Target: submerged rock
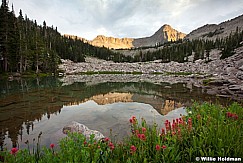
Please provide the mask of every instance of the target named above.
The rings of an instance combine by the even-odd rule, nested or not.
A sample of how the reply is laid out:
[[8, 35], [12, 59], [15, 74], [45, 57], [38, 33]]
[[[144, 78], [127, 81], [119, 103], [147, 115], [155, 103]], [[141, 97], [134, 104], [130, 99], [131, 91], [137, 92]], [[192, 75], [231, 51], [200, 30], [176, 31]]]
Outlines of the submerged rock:
[[66, 126], [63, 128], [63, 132], [64, 134], [71, 133], [76, 133], [74, 132], [82, 134], [88, 139], [90, 139], [90, 137], [93, 133], [94, 134], [94, 138], [95, 140], [99, 140], [105, 137], [104, 136], [104, 135], [98, 131], [89, 129], [88, 127], [84, 125], [77, 122], [73, 121], [71, 125]]

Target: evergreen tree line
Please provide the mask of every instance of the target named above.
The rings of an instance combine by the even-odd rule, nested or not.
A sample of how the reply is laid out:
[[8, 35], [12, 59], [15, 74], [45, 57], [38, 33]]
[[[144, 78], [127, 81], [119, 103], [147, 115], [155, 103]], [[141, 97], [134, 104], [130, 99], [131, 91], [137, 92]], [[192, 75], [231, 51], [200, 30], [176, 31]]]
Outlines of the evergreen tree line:
[[38, 25], [36, 21], [30, 20], [25, 14], [25, 18], [20, 10], [18, 18], [15, 15], [14, 10], [12, 5], [12, 11], [9, 10], [8, 3], [6, 0], [2, 0], [2, 4], [0, 8], [0, 73], [15, 72], [23, 73], [26, 72], [56, 72], [61, 58], [65, 59], [69, 59], [75, 62], [81, 62], [85, 61], [85, 56], [94, 56], [100, 58], [109, 60], [111, 57], [116, 58], [119, 54], [112, 51], [104, 47], [100, 48], [95, 47], [76, 38], [74, 39], [70, 37], [62, 36], [57, 30], [57, 28], [47, 26], [45, 20], [42, 25]]
[[238, 27], [237, 27], [235, 32], [224, 38], [217, 38], [216, 40], [198, 39], [190, 41], [191, 40], [185, 40], [182, 42], [170, 44], [164, 44], [163, 47], [151, 52], [150, 51], [144, 52], [140, 51], [139, 54], [136, 55], [132, 58], [133, 62], [137, 62], [150, 61], [158, 59], [161, 59], [163, 63], [164, 62], [176, 61], [179, 62], [184, 62], [188, 61], [188, 57], [194, 53], [194, 61], [200, 59], [209, 59], [209, 52], [213, 49], [218, 49], [222, 51], [221, 54], [221, 59], [223, 59], [233, 55], [234, 53], [234, 49], [238, 47], [239, 47], [243, 40], [243, 31], [239, 31]]
[[[194, 54], [194, 61], [200, 59], [206, 59], [206, 61], [209, 61], [209, 54], [212, 49], [216, 49], [221, 50], [221, 59], [229, 57], [233, 55], [236, 48], [239, 47], [243, 40], [243, 31], [239, 31], [238, 26], [235, 31], [228, 36], [224, 38], [217, 38], [214, 40], [203, 39], [187, 40], [180, 40], [173, 42], [167, 42], [162, 45], [160, 44], [155, 46], [147, 47], [143, 47], [132, 49], [130, 50], [136, 50], [139, 52], [134, 56], [126, 56], [119, 53], [109, 55], [109, 56], [103, 53], [105, 55], [97, 55], [96, 57], [117, 62], [143, 62], [156, 60], [160, 59], [164, 62], [176, 61], [179, 62], [184, 62], [188, 61], [188, 57]], [[152, 47], [158, 50], [150, 51], [144, 51], [144, 49], [152, 48]], [[117, 50], [122, 53], [121, 49]], [[208, 35], [212, 34], [209, 31]]]

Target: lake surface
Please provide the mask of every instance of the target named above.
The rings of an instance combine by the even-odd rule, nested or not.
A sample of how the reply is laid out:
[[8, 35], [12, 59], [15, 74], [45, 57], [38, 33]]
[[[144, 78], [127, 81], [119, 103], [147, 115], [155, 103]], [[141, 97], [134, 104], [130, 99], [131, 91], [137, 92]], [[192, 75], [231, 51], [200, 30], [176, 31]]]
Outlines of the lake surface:
[[230, 102], [228, 99], [224, 99], [204, 93], [205, 91], [187, 83], [176, 83], [172, 84], [165, 82], [156, 83], [145, 81], [128, 82], [123, 80], [103, 82], [94, 79], [94, 82], [83, 82], [72, 77], [72, 82], [63, 82], [63, 79], [52, 77], [32, 79], [21, 79], [12, 81], [0, 80], [0, 144], [1, 148], [5, 147], [10, 148], [16, 145], [23, 149], [28, 146], [24, 143], [28, 140], [32, 146], [34, 138], [35, 143], [40, 132], [42, 132], [40, 144], [49, 146], [50, 143], [57, 143], [59, 139], [65, 136], [62, 132], [63, 127], [69, 124], [73, 121], [79, 122], [85, 125], [91, 129], [100, 131], [106, 136], [110, 136], [111, 130], [114, 137], [118, 140], [130, 134], [129, 118], [134, 115], [139, 118], [144, 117], [149, 124], [156, 122], [162, 126], [165, 119], [172, 119], [180, 116], [180, 114], [186, 114], [183, 107], [192, 105], [192, 101], [205, 102], [203, 101], [216, 102], [224, 105]]

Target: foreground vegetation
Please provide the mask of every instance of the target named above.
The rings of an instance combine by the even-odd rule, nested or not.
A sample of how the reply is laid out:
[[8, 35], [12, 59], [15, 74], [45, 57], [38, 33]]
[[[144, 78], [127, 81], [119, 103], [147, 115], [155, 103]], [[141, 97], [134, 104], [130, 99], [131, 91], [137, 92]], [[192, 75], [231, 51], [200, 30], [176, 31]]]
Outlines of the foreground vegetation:
[[200, 156], [221, 157], [239, 157], [243, 156], [243, 124], [242, 122], [243, 108], [239, 105], [235, 103], [226, 108], [206, 103], [202, 105], [194, 104], [191, 108], [187, 108], [188, 115], [171, 121], [165, 120], [165, 128], [158, 128], [156, 124], [152, 125], [153, 126], [148, 125], [144, 119], [138, 120], [134, 116], [129, 120], [131, 124], [131, 135], [121, 143], [112, 141], [108, 138], [98, 141], [94, 140], [92, 136], [90, 140], [87, 140], [82, 134], [73, 133], [59, 142], [60, 149], [57, 149], [55, 144], [51, 144], [49, 148], [45, 147], [41, 149], [38, 145], [33, 151], [28, 149], [20, 150], [17, 148], [12, 148], [11, 151], [6, 149], [0, 153], [0, 161], [5, 162], [89, 162], [195, 162], [195, 158]]

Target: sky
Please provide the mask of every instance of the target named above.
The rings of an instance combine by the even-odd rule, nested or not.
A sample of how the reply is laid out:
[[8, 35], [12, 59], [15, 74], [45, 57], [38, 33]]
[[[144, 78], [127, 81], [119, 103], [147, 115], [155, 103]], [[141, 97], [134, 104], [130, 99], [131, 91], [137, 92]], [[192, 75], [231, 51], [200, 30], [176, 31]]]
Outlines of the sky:
[[16, 16], [18, 16], [20, 8], [31, 20], [37, 20], [38, 24], [43, 24], [44, 19], [49, 27], [52, 25], [58, 28], [58, 31], [62, 34], [67, 34], [76, 35], [90, 40], [94, 39], [97, 35], [102, 35], [123, 38], [123, 37], [134, 38], [147, 37], [153, 35], [162, 25], [167, 24], [171, 25], [174, 29], [187, 34], [197, 28], [206, 24], [217, 24], [243, 14], [243, 0], [9, 0], [9, 7], [13, 3]]

